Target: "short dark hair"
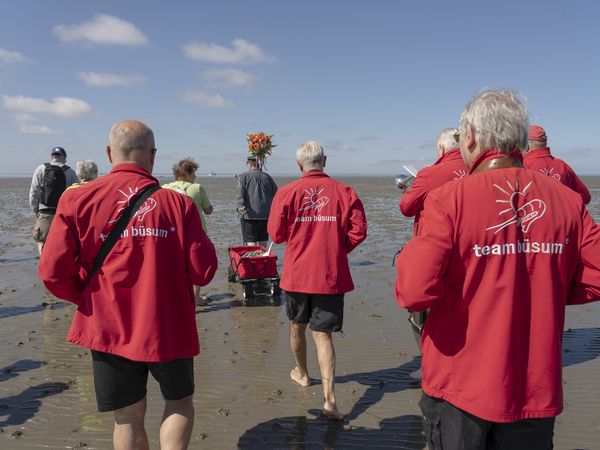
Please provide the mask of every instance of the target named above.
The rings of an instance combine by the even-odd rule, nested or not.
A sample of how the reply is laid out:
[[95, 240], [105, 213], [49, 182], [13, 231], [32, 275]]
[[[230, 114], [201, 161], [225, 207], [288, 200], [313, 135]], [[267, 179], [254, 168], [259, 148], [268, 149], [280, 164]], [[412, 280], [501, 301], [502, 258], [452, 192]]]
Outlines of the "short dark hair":
[[189, 157], [181, 160], [173, 166], [173, 173], [176, 179], [178, 179], [194, 174], [197, 170], [199, 166], [191, 157]]

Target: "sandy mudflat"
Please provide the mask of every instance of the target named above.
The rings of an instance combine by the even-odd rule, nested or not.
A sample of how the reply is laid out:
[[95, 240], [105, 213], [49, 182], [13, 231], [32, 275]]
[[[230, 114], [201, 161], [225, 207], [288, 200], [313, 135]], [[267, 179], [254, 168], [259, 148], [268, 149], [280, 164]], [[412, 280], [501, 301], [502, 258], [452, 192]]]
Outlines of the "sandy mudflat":
[[[288, 347], [288, 327], [283, 306], [275, 304], [243, 305], [240, 286], [226, 283], [227, 247], [240, 242], [239, 226], [234, 212], [235, 184], [233, 178], [201, 179], [216, 210], [207, 220], [210, 235], [219, 250], [220, 268], [212, 284], [205, 291], [213, 300], [208, 306], [198, 308], [198, 324], [203, 352], [196, 360], [196, 419], [191, 449], [362, 449], [421, 449], [425, 446], [418, 406], [419, 384], [407, 375], [418, 367], [417, 349], [406, 321], [406, 313], [394, 304], [392, 256], [411, 234], [412, 221], [402, 218], [397, 208], [399, 194], [390, 178], [341, 179], [354, 186], [365, 204], [369, 225], [369, 239], [350, 256], [356, 290], [347, 296], [344, 333], [335, 337], [337, 356], [337, 396], [346, 419], [342, 426], [317, 417], [322, 403], [320, 384], [302, 390], [287, 378], [293, 362]], [[0, 434], [0, 449], [70, 448], [111, 449], [112, 415], [96, 413], [89, 351], [66, 343], [65, 337], [74, 308], [49, 297], [36, 277], [37, 257], [30, 237], [33, 218], [27, 207], [28, 179], [0, 179]], [[600, 304], [569, 308], [566, 323], [564, 365], [565, 411], [557, 420], [554, 447], [558, 449], [600, 449]], [[147, 427], [152, 448], [158, 448], [157, 433], [163, 405], [156, 382], [149, 382]], [[600, 219], [600, 191], [593, 191], [591, 210], [596, 219]], [[313, 346], [309, 346], [309, 366], [313, 376], [318, 376]], [[591, 188], [600, 188], [600, 178], [585, 179]], [[281, 257], [283, 247], [275, 249]], [[277, 180], [280, 185], [290, 180]]]

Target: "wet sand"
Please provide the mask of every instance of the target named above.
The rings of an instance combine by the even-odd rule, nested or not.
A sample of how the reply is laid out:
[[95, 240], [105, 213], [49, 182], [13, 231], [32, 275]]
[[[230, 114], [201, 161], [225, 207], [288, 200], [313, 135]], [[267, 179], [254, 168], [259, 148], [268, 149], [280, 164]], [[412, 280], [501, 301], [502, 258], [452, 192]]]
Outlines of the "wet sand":
[[[190, 449], [297, 449], [426, 448], [418, 404], [420, 384], [408, 375], [419, 366], [418, 351], [404, 313], [395, 303], [393, 294], [394, 270], [391, 264], [394, 253], [412, 234], [412, 221], [402, 217], [397, 208], [399, 194], [391, 178], [340, 178], [355, 187], [365, 205], [369, 224], [369, 237], [350, 257], [356, 289], [346, 297], [345, 331], [335, 337], [337, 357], [336, 391], [340, 409], [347, 419], [341, 424], [318, 417], [322, 399], [314, 348], [309, 340], [309, 371], [318, 383], [304, 390], [288, 379], [293, 362], [288, 346], [288, 324], [282, 304], [267, 300], [251, 305], [243, 304], [240, 286], [226, 282], [227, 246], [240, 243], [239, 223], [234, 211], [235, 185], [233, 177], [200, 179], [216, 209], [207, 219], [209, 234], [218, 249], [220, 266], [213, 282], [203, 292], [211, 297], [211, 303], [196, 310], [202, 350], [195, 362], [196, 391], [195, 396], [196, 419]], [[70, 448], [111, 449], [112, 415], [96, 413], [89, 351], [64, 341], [75, 307], [51, 298], [36, 277], [36, 251], [30, 237], [34, 219], [27, 206], [28, 179], [0, 179], [0, 383], [0, 449]], [[557, 420], [554, 445], [558, 449], [599, 449], [600, 441], [600, 303], [567, 309], [564, 362], [565, 411]], [[152, 448], [158, 448], [158, 429], [162, 413], [162, 400], [157, 384], [151, 379], [148, 392], [149, 404], [146, 423]], [[600, 191], [594, 191], [590, 212], [600, 220]], [[591, 188], [600, 189], [600, 177], [584, 178]], [[283, 246], [275, 249], [282, 260]], [[290, 179], [276, 179], [281, 186]]]

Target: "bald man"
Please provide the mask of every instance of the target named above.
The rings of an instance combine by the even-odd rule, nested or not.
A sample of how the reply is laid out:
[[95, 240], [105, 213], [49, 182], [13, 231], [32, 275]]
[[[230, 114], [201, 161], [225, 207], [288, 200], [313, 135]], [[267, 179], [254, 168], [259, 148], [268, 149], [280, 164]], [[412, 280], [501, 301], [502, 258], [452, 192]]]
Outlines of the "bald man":
[[113, 411], [115, 421], [113, 439], [115, 449], [148, 449], [148, 443], [144, 426], [147, 378], [149, 371], [158, 382], [166, 402], [160, 432], [161, 448], [184, 449], [188, 446], [194, 419], [192, 396], [194, 389], [193, 357], [200, 352], [196, 325], [193, 285], [203, 286], [209, 283], [217, 268], [215, 249], [203, 230], [196, 206], [189, 198], [169, 189], [158, 189], [143, 203], [123, 231], [100, 268], [89, 277], [96, 255], [125, 208], [147, 187], [159, 185], [152, 174], [156, 151], [153, 131], [141, 122], [129, 120], [117, 123], [112, 127], [106, 152], [113, 169], [108, 175], [63, 194], [39, 264], [39, 276], [53, 294], [78, 306], [66, 340], [91, 350], [98, 411]]

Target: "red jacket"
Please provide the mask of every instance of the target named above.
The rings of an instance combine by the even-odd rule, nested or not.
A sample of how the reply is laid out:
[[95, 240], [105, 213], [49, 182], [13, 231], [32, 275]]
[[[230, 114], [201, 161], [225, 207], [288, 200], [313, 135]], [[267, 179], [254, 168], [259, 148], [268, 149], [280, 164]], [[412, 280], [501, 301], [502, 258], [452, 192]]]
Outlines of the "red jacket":
[[354, 289], [348, 263], [347, 255], [366, 238], [367, 226], [363, 205], [352, 188], [337, 181], [322, 172], [307, 172], [300, 179], [285, 186], [278, 190], [273, 201], [268, 222], [268, 231], [274, 243], [287, 242], [280, 285], [285, 291], [322, 294], [341, 294]]
[[416, 236], [419, 232], [419, 225], [421, 213], [425, 199], [428, 193], [452, 180], [462, 178], [467, 174], [468, 170], [463, 161], [459, 149], [453, 149], [444, 154], [432, 165], [424, 168], [419, 171], [411, 187], [402, 196], [400, 202], [400, 210], [405, 216], [410, 217], [415, 216], [414, 227], [414, 235]]
[[107, 175], [75, 189], [67, 190], [61, 197], [39, 264], [39, 276], [54, 295], [79, 305], [66, 340], [94, 350], [115, 354], [135, 361], [164, 361], [192, 357], [200, 353], [195, 318], [195, 305], [192, 285], [206, 285], [212, 278], [217, 267], [215, 249], [202, 228], [197, 208], [189, 198], [170, 189], [160, 189], [149, 198], [129, 224], [96, 274], [88, 281], [87, 274], [102, 243], [120, 215], [120, 211], [135, 191], [159, 182], [142, 168], [131, 164], [120, 164]]
[[580, 194], [585, 204], [589, 203], [591, 199], [591, 194], [585, 185], [581, 180], [574, 172], [570, 166], [562, 160], [551, 155], [549, 147], [544, 147], [528, 151], [523, 156], [523, 161], [526, 168], [534, 170], [538, 170], [542, 173], [562, 183]]
[[[561, 370], [562, 338], [566, 304], [581, 303], [597, 300], [600, 295], [600, 229], [589, 215], [578, 194], [538, 173], [522, 168], [491, 169], [470, 175], [455, 183], [449, 183], [430, 193], [425, 203], [423, 232], [405, 246], [398, 259], [395, 291], [398, 303], [406, 308], [419, 311], [430, 308], [422, 337], [423, 390], [431, 396], [444, 399], [459, 408], [483, 419], [496, 422], [511, 422], [523, 419], [553, 417], [562, 412], [563, 402]], [[490, 150], [479, 156], [470, 170], [500, 155]]]

